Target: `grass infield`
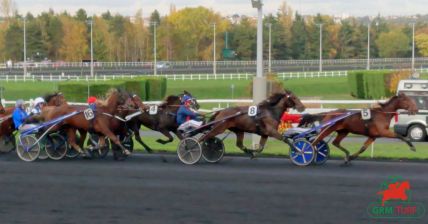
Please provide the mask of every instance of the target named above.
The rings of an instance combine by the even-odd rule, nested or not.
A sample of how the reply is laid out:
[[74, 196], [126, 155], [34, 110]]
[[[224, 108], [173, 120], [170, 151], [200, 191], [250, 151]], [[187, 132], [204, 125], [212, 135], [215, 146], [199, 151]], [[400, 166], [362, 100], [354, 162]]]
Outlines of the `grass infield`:
[[[376, 143], [375, 141], [374, 148], [373, 159], [405, 160], [428, 160], [428, 143], [415, 143], [417, 151], [416, 152], [410, 151], [408, 146], [403, 142], [382, 142]], [[289, 147], [285, 143], [275, 140], [269, 139], [263, 153], [258, 156], [281, 156], [288, 157], [289, 153]], [[158, 152], [163, 152], [176, 153], [176, 149], [179, 141], [176, 139], [171, 143], [164, 145], [158, 144], [155, 140], [159, 137], [153, 136], [142, 136], [143, 140], [153, 149]], [[343, 146], [353, 153], [359, 150], [365, 140], [366, 139], [357, 139], [350, 141], [344, 140]], [[235, 146], [235, 139], [230, 138], [225, 140], [224, 142], [226, 150], [226, 154], [234, 154], [243, 155], [243, 152]], [[331, 144], [329, 144], [330, 148], [331, 157], [343, 159], [344, 157], [344, 153]], [[371, 159], [371, 145], [365, 152], [360, 155], [360, 158]], [[142, 151], [143, 149], [141, 145], [134, 140], [134, 146], [137, 151]], [[244, 144], [248, 147], [251, 146], [251, 140], [247, 139]]]

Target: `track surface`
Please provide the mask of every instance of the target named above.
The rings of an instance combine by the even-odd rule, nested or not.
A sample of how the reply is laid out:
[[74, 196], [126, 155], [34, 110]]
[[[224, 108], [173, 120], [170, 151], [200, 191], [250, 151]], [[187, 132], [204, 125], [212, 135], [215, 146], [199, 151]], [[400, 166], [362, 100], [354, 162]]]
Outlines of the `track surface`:
[[[175, 155], [149, 155], [137, 154], [123, 162], [114, 162], [111, 157], [105, 160], [86, 160], [42, 161], [27, 163], [20, 161], [14, 153], [0, 156], [0, 217], [1, 223], [241, 223], [372, 223], [366, 212], [367, 206], [377, 200], [376, 192], [380, 190], [379, 185], [391, 175], [399, 175], [410, 181], [413, 198], [428, 207], [428, 163], [355, 161], [351, 167], [340, 167], [341, 161], [330, 160], [325, 165], [317, 167], [313, 166], [302, 168], [293, 166], [288, 159], [274, 158], [261, 158], [253, 160], [241, 157], [227, 157], [219, 164], [211, 164], [201, 163], [195, 166], [187, 166], [180, 163]], [[427, 223], [428, 219], [426, 215], [423, 220], [417, 220], [418, 223]]]

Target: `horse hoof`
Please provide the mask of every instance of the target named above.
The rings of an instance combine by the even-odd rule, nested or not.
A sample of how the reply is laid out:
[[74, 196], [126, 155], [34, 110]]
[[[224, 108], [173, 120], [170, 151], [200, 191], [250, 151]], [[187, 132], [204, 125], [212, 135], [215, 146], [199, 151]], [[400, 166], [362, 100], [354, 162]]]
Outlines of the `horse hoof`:
[[126, 150], [123, 151], [123, 154], [127, 156], [131, 155], [131, 152], [130, 151], [126, 149]]
[[415, 147], [411, 147], [410, 150], [414, 152], [416, 152], [416, 148]]

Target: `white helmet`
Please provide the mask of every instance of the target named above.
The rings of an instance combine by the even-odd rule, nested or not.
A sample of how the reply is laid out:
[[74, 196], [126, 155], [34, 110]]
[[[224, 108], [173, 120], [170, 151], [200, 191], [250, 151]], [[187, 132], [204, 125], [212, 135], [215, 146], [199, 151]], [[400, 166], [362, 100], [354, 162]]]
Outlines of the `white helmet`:
[[40, 104], [41, 103], [45, 103], [45, 100], [41, 97], [37, 97], [34, 101], [34, 105], [36, 106]]

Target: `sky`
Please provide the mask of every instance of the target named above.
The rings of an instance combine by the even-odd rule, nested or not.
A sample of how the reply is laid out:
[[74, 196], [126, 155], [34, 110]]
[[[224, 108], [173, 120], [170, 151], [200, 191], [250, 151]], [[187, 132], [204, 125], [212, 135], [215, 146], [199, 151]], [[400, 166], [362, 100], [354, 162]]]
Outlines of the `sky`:
[[[170, 4], [174, 3], [178, 9], [188, 7], [204, 6], [212, 9], [220, 13], [225, 16], [234, 14], [254, 16], [258, 13], [251, 5], [251, 0], [76, 0], [70, 1], [48, 0], [14, 0], [21, 15], [30, 12], [35, 15], [50, 8], [57, 12], [66, 10], [73, 13], [80, 8], [85, 9], [89, 15], [102, 13], [109, 10], [113, 13], [117, 13], [130, 16], [134, 15], [138, 8], [142, 8], [144, 16], [149, 16], [151, 12], [157, 9], [162, 15], [166, 15], [169, 11]], [[403, 15], [428, 14], [428, 0], [286, 0], [293, 10], [305, 15], [311, 15], [319, 13], [324, 14], [340, 16], [344, 15], [357, 16], [375, 16], [379, 14], [384, 16], [395, 15]], [[265, 14], [270, 13], [275, 13], [283, 0], [263, 0], [264, 5], [263, 9]]]

